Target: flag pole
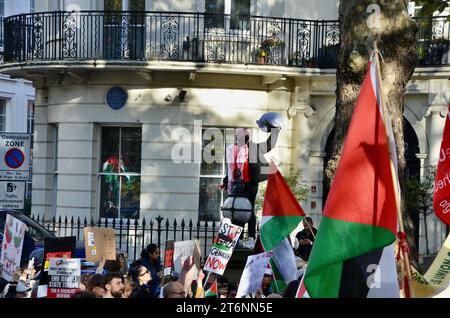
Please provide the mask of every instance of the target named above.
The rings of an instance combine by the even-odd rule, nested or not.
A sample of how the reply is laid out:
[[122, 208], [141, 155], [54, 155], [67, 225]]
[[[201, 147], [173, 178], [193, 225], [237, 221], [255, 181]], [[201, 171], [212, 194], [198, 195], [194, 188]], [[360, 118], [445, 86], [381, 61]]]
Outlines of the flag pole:
[[[391, 160], [390, 161], [390, 165], [396, 204], [397, 214], [400, 233], [404, 233], [404, 228], [403, 219], [401, 211], [398, 188], [398, 181], [396, 177], [397, 172], [395, 170], [394, 164], [392, 161], [392, 151], [391, 146], [389, 141], [390, 137], [389, 132], [386, 128], [386, 124], [388, 119], [386, 115], [387, 110], [385, 106], [384, 100], [384, 96], [382, 84], [382, 80], [380, 66], [380, 62], [377, 42], [374, 40], [373, 45], [376, 62], [377, 79], [379, 84], [381, 105], [382, 110], [382, 114], [384, 121], [384, 125], [388, 139], [388, 147]], [[399, 244], [398, 248], [403, 262], [401, 263], [402, 275], [402, 284], [404, 284], [404, 275], [407, 278], [409, 294], [410, 298], [414, 298], [414, 294], [412, 280], [411, 264], [410, 263], [409, 255], [403, 251], [401, 244]]]

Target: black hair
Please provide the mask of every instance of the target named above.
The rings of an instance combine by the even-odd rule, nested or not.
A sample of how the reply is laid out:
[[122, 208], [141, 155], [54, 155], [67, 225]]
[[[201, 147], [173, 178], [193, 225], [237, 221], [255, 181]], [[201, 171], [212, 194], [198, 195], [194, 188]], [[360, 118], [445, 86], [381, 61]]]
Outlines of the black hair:
[[313, 219], [310, 217], [306, 217], [305, 220], [309, 223], [313, 223]]
[[130, 270], [129, 275], [130, 275], [133, 282], [133, 283], [137, 283], [139, 282], [140, 272], [141, 267], [145, 267], [144, 268], [146, 267], [142, 265], [137, 265]]
[[154, 298], [147, 289], [137, 287], [133, 289], [131, 293], [130, 298]]
[[123, 282], [123, 277], [120, 273], [112, 272], [107, 274], [103, 277], [102, 286], [106, 291], [106, 285], [110, 284], [112, 280], [117, 278], [122, 280]]
[[300, 283], [299, 279], [294, 281], [291, 281], [286, 287], [282, 295], [284, 299], [285, 298], [296, 298], [296, 294], [298, 290]]
[[147, 247], [142, 250], [141, 254], [141, 258], [147, 258], [149, 254], [153, 254], [160, 248], [157, 245], [153, 244], [149, 244]]
[[80, 299], [96, 298], [95, 294], [93, 292], [87, 291], [80, 291], [73, 295], [71, 298]]
[[90, 277], [88, 281], [86, 286], [88, 291], [94, 291], [92, 290], [96, 287], [99, 287], [104, 288], [103, 285], [103, 279], [104, 279], [103, 275], [99, 274], [95, 274], [91, 277]]

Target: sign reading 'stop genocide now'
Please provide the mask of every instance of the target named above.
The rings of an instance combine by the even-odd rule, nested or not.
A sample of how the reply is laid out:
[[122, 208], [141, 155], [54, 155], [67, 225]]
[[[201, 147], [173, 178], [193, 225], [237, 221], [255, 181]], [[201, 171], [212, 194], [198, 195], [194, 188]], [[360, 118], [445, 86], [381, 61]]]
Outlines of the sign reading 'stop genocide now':
[[12, 133], [2, 133], [0, 136], [0, 180], [17, 181], [26, 181], [30, 180], [29, 166], [30, 148], [30, 134]]

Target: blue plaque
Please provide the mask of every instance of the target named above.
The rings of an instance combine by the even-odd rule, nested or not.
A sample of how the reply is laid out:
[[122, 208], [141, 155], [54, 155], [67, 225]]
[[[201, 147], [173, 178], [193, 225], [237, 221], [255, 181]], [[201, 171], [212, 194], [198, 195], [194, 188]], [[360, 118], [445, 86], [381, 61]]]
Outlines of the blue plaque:
[[107, 92], [106, 101], [107, 105], [111, 108], [115, 110], [119, 110], [125, 106], [127, 102], [128, 98], [128, 96], [127, 91], [120, 87], [113, 87]]

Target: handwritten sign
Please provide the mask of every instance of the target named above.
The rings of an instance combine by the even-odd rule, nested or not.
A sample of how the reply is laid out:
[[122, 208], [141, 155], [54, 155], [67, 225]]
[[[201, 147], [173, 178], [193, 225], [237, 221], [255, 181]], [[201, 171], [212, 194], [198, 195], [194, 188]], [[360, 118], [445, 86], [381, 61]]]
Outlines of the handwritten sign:
[[4, 239], [2, 243], [1, 255], [0, 259], [3, 265], [3, 269], [2, 276], [6, 281], [12, 281], [13, 273], [18, 269], [20, 269], [20, 264], [25, 233], [27, 228], [25, 224], [19, 220], [15, 218], [9, 214], [7, 214], [4, 232]]
[[86, 260], [90, 262], [94, 262], [99, 261], [103, 256], [107, 260], [116, 260], [116, 251], [115, 230], [112, 228], [107, 228], [85, 227], [84, 230], [85, 242]]
[[174, 265], [174, 269], [178, 274], [182, 271], [183, 264], [188, 257], [194, 256], [194, 261], [198, 272], [194, 274], [196, 277], [201, 267], [201, 256], [200, 248], [198, 240], [192, 240], [190, 241], [175, 242], [174, 247], [173, 261]]
[[212, 247], [208, 258], [205, 263], [204, 270], [220, 275], [224, 274], [226, 267], [231, 257], [235, 247], [244, 228], [231, 224], [230, 219], [224, 219], [221, 227]]
[[269, 262], [272, 255], [272, 253], [262, 253], [257, 255], [249, 256], [240, 281], [239, 286], [237, 293], [236, 298], [240, 298], [245, 295], [256, 292], [261, 286], [264, 275]]

